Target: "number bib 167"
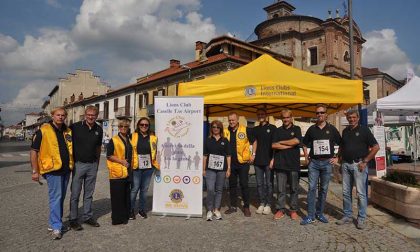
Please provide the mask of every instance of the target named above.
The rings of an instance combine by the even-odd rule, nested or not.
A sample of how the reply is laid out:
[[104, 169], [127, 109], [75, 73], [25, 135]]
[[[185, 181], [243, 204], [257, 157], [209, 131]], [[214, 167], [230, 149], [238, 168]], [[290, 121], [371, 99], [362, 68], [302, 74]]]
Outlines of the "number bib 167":
[[330, 155], [331, 153], [330, 143], [329, 140], [314, 140], [313, 143], [313, 151], [314, 155]]
[[217, 155], [211, 154], [209, 155], [208, 168], [218, 170], [223, 170], [224, 166], [224, 156], [220, 155]]
[[139, 156], [138, 154], [139, 168], [140, 169], [147, 169], [152, 168], [151, 163], [151, 158], [149, 154], [140, 154]]

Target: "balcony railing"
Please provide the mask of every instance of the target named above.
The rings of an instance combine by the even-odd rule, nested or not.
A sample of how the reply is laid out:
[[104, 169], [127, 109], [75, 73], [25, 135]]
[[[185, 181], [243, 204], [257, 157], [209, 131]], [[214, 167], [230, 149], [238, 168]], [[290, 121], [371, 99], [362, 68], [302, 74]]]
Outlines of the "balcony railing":
[[115, 117], [118, 118], [123, 118], [132, 117], [133, 115], [133, 108], [129, 107], [130, 108], [126, 107], [120, 107], [115, 113]]

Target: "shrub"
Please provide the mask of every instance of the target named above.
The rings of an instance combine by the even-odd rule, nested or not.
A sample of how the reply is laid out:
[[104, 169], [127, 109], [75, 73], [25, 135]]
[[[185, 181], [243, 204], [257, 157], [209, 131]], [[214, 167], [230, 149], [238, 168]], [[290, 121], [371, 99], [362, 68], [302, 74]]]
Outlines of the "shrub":
[[392, 172], [387, 174], [384, 178], [387, 182], [388, 181], [404, 185], [414, 187], [420, 187], [420, 186], [417, 182], [415, 175], [405, 172], [394, 171]]

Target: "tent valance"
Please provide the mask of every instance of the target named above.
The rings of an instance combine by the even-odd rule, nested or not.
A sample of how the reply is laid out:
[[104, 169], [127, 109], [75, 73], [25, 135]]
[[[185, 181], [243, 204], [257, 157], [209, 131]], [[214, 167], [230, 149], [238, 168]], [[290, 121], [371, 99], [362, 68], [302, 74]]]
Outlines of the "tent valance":
[[269, 114], [275, 114], [285, 107], [292, 110], [295, 116], [304, 116], [313, 117], [316, 103], [326, 103], [329, 107], [328, 113], [333, 113], [363, 102], [363, 88], [361, 80], [349, 80], [327, 77], [303, 71], [286, 65], [268, 55], [262, 55], [257, 59], [237, 69], [201, 80], [179, 84], [178, 91], [178, 96], [204, 96], [204, 101], [206, 105], [206, 113], [210, 116], [224, 116], [233, 110], [245, 116], [254, 116], [258, 108], [265, 107]]

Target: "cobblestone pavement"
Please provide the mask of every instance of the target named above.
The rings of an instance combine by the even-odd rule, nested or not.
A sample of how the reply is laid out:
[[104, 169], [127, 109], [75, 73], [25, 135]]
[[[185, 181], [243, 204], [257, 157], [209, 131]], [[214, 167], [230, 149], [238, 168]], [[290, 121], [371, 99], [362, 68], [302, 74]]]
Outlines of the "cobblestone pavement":
[[[40, 185], [30, 181], [30, 169], [28, 158], [20, 155], [12, 157], [7, 157], [8, 161], [20, 164], [0, 168], [0, 212], [1, 218], [0, 251], [92, 251], [100, 249], [106, 251], [126, 251], [130, 250], [147, 251], [239, 251], [243, 250], [252, 251], [379, 251], [420, 251], [420, 246], [398, 233], [370, 219], [365, 230], [359, 231], [354, 225], [338, 226], [334, 223], [336, 219], [341, 217], [341, 199], [329, 193], [327, 208], [327, 215], [330, 220], [329, 225], [318, 222], [312, 225], [303, 226], [287, 217], [279, 221], [272, 221], [273, 215], [255, 215], [255, 205], [251, 209], [253, 213], [251, 218], [244, 218], [241, 212], [229, 216], [225, 215], [222, 221], [207, 222], [200, 218], [185, 219], [178, 217], [169, 217], [151, 216], [147, 219], [137, 219], [125, 225], [111, 226], [110, 213], [109, 183], [103, 157], [101, 161], [93, 207], [101, 227], [95, 228], [85, 225], [83, 231], [68, 231], [60, 241], [52, 241], [47, 233], [48, 221], [47, 184]], [[305, 210], [306, 184], [301, 182], [300, 206]], [[65, 203], [65, 217], [69, 212], [69, 194]], [[251, 194], [255, 198], [255, 187]], [[152, 200], [149, 196], [149, 208]], [[0, 157], [1, 162], [4, 158]]]

